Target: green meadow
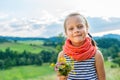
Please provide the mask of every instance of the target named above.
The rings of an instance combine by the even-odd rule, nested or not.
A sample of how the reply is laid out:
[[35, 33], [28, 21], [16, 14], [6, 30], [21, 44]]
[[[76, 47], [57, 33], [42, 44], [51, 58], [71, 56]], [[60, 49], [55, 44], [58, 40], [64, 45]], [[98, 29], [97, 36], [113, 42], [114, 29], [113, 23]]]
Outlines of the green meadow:
[[55, 50], [55, 49], [51, 47], [43, 46], [42, 47], [43, 42], [41, 41], [21, 41], [16, 43], [12, 42], [8, 42], [2, 43], [0, 45], [0, 50], [5, 51], [5, 49], [9, 47], [11, 50], [16, 51], [19, 53], [23, 52], [25, 50], [28, 52], [34, 53], [38, 53], [42, 51], [43, 50], [47, 50], [45, 51], [50, 50], [56, 51]]
[[[14, 67], [10, 69], [5, 70], [1, 70], [0, 73], [0, 80], [49, 80], [47, 79], [52, 80], [56, 80], [56, 75], [52, 67], [50, 67], [50, 64], [44, 64], [41, 66], [37, 66], [33, 65], [27, 66]], [[105, 62], [105, 68], [106, 72], [107, 80], [120, 80], [120, 75], [119, 77], [120, 73], [120, 67], [112, 68], [111, 67], [112, 65], [116, 65], [117, 67], [117, 65], [110, 62]]]
[[55, 73], [54, 72], [53, 68], [50, 67], [49, 64], [44, 64], [41, 66], [34, 66], [36, 65], [24, 66], [14, 67], [10, 69], [5, 70], [1, 70], [0, 73], [0, 80], [44, 80], [42, 79], [47, 80], [45, 77], [48, 76], [47, 79], [49, 76], [51, 80], [55, 80], [53, 78], [55, 77], [53, 77]]
[[[105, 67], [107, 80], [120, 80], [120, 67], [118, 65], [111, 62], [107, 62], [109, 61], [105, 62]], [[112, 67], [113, 66], [115, 67]]]

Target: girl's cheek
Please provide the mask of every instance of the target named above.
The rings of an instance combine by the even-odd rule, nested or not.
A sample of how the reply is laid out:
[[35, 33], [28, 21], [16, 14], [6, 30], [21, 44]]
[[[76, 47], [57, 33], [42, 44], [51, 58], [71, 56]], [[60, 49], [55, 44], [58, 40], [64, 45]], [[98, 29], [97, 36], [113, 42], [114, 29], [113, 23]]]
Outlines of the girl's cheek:
[[72, 32], [71, 31], [67, 31], [67, 35], [70, 35]]

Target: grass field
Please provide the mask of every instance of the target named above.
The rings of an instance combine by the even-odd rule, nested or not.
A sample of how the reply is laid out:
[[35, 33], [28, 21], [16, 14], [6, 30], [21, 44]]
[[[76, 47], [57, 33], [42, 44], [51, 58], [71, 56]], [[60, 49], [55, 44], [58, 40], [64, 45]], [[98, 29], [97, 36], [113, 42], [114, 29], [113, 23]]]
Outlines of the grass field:
[[[11, 50], [16, 51], [20, 53], [24, 51], [25, 50], [28, 52], [34, 53], [38, 53], [42, 51], [43, 50], [48, 50], [55, 51], [55, 49], [51, 47], [43, 46], [41, 45], [44, 44], [40, 41], [35, 41], [37, 42], [33, 41], [20, 41], [22, 42], [12, 43], [14, 42], [9, 42], [1, 43], [0, 46], [0, 50], [5, 51], [5, 49], [9, 47]], [[31, 44], [32, 44], [32, 45], [31, 46]]]
[[47, 78], [50, 77], [50, 78], [54, 80], [53, 77], [54, 79], [54, 75], [52, 74], [54, 74], [54, 70], [48, 65], [50, 64], [45, 64], [42, 66], [34, 66], [36, 65], [28, 66], [24, 66], [16, 67], [6, 70], [1, 70], [0, 73], [0, 80], [48, 80], [44, 77], [47, 76]]
[[[50, 67], [49, 64], [45, 64], [42, 66], [25, 66], [15, 67], [8, 70], [6, 70], [0, 71], [0, 80], [49, 80], [47, 79], [52, 80], [56, 80], [56, 75], [53, 69], [53, 68]], [[107, 80], [120, 80], [120, 67], [113, 68], [109, 67], [114, 64], [110, 62], [105, 62], [105, 68], [106, 72]]]
[[25, 41], [18, 41], [18, 43], [30, 44], [41, 45], [43, 44], [43, 41], [37, 40], [29, 40]]
[[[105, 68], [106, 72], [107, 80], [120, 80], [120, 66], [119, 68], [117, 64], [113, 64], [113, 63], [107, 61], [106, 63], [105, 61]], [[111, 66], [114, 66], [112, 65], [117, 66], [115, 68], [111, 68]]]

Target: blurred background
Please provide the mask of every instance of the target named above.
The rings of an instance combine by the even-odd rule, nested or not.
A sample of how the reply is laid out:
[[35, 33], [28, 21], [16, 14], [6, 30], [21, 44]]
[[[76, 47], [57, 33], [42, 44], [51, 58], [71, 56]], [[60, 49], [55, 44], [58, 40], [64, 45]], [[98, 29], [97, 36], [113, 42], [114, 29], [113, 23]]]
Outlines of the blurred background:
[[72, 12], [78, 12], [86, 17], [90, 26], [90, 27], [89, 31], [97, 43], [98, 48], [99, 47], [103, 54], [105, 61], [105, 68], [107, 76], [107, 80], [120, 80], [120, 26], [120, 21], [119, 0], [0, 0], [0, 80], [52, 80], [56, 80], [56, 74], [54, 70], [50, 65], [51, 63], [55, 63], [57, 58], [58, 53], [60, 52], [64, 43], [65, 37], [63, 27], [64, 20], [66, 16]]

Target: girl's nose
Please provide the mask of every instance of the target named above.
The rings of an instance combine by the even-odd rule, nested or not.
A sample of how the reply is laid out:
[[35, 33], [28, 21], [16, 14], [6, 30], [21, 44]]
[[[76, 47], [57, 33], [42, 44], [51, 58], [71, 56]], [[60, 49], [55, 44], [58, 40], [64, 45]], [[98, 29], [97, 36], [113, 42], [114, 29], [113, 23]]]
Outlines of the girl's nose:
[[78, 28], [74, 28], [74, 32], [77, 33], [79, 33], [79, 29]]

